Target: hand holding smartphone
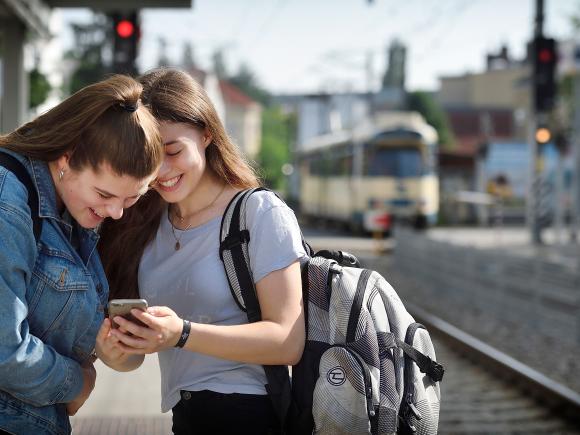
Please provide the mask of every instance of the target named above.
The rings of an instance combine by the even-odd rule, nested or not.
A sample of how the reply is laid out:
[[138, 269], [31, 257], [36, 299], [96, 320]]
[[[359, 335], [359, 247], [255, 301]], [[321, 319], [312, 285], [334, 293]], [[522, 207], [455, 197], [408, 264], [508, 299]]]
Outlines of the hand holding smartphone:
[[128, 320], [141, 326], [148, 327], [146, 325], [131, 314], [131, 309], [135, 308], [143, 311], [147, 310], [148, 305], [146, 299], [111, 299], [108, 304], [108, 309], [109, 317], [111, 320], [112, 328], [118, 328], [119, 326], [112, 320], [116, 316], [121, 316]]

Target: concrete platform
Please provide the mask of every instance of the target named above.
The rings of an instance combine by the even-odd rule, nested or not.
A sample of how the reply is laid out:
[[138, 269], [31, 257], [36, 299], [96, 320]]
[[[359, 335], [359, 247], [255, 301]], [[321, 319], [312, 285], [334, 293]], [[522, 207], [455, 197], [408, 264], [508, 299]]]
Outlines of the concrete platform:
[[148, 355], [140, 368], [134, 371], [122, 373], [114, 371], [98, 361], [95, 364], [97, 372], [97, 379], [95, 389], [85, 404], [71, 420], [73, 427], [73, 435], [158, 435], [171, 434], [171, 413], [162, 414], [160, 408], [161, 397], [160, 390], [160, 377], [157, 359], [156, 355]]

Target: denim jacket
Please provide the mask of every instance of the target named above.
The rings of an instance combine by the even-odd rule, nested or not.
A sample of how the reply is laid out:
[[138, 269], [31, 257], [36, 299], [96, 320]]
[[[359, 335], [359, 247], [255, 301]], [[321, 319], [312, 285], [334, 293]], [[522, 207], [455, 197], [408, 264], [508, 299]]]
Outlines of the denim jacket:
[[[12, 154], [25, 164], [38, 191], [42, 233], [37, 244], [34, 237], [26, 189], [11, 172], [0, 166], [0, 429], [17, 434], [70, 434], [71, 426], [66, 411], [66, 403], [72, 401], [81, 391], [83, 382], [81, 364], [89, 358], [95, 345], [96, 335], [104, 317], [104, 307], [108, 298], [108, 286], [96, 248], [98, 233], [62, 219], [57, 210], [54, 184], [46, 163], [24, 157], [6, 150], [0, 150]], [[75, 234], [78, 245], [76, 250], [71, 241]]]

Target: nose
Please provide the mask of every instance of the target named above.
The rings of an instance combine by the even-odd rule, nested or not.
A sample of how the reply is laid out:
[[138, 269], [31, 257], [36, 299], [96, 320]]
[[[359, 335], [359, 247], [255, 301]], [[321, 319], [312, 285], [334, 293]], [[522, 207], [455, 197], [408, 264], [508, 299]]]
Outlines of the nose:
[[112, 218], [116, 220], [120, 219], [123, 215], [123, 206], [120, 204], [114, 203], [116, 204], [111, 204], [107, 205], [106, 210], [107, 208], [107, 214]]

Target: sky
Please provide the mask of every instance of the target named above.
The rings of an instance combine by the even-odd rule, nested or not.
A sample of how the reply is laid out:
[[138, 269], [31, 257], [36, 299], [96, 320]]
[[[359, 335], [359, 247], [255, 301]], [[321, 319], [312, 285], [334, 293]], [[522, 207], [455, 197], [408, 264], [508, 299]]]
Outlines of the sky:
[[[185, 40], [193, 44], [196, 62], [203, 68], [211, 68], [211, 55], [217, 49], [222, 49], [230, 72], [235, 73], [242, 61], [247, 64], [263, 87], [274, 93], [295, 93], [378, 89], [386, 66], [387, 47], [395, 37], [407, 46], [407, 90], [437, 90], [440, 76], [450, 76], [484, 70], [486, 53], [498, 51], [504, 43], [514, 58], [524, 57], [526, 43], [532, 36], [536, 0], [359, 0], [195, 0], [192, 9], [147, 9], [142, 12], [141, 52], [138, 61], [141, 71], [157, 66], [159, 56], [159, 37], [167, 41], [167, 56], [177, 66], [181, 60]], [[580, 0], [545, 0], [544, 34], [560, 39], [570, 38], [573, 34], [569, 16], [580, 9]], [[59, 10], [63, 30], [58, 33], [64, 48], [72, 44], [72, 36], [66, 23], [90, 19], [87, 10]]]

